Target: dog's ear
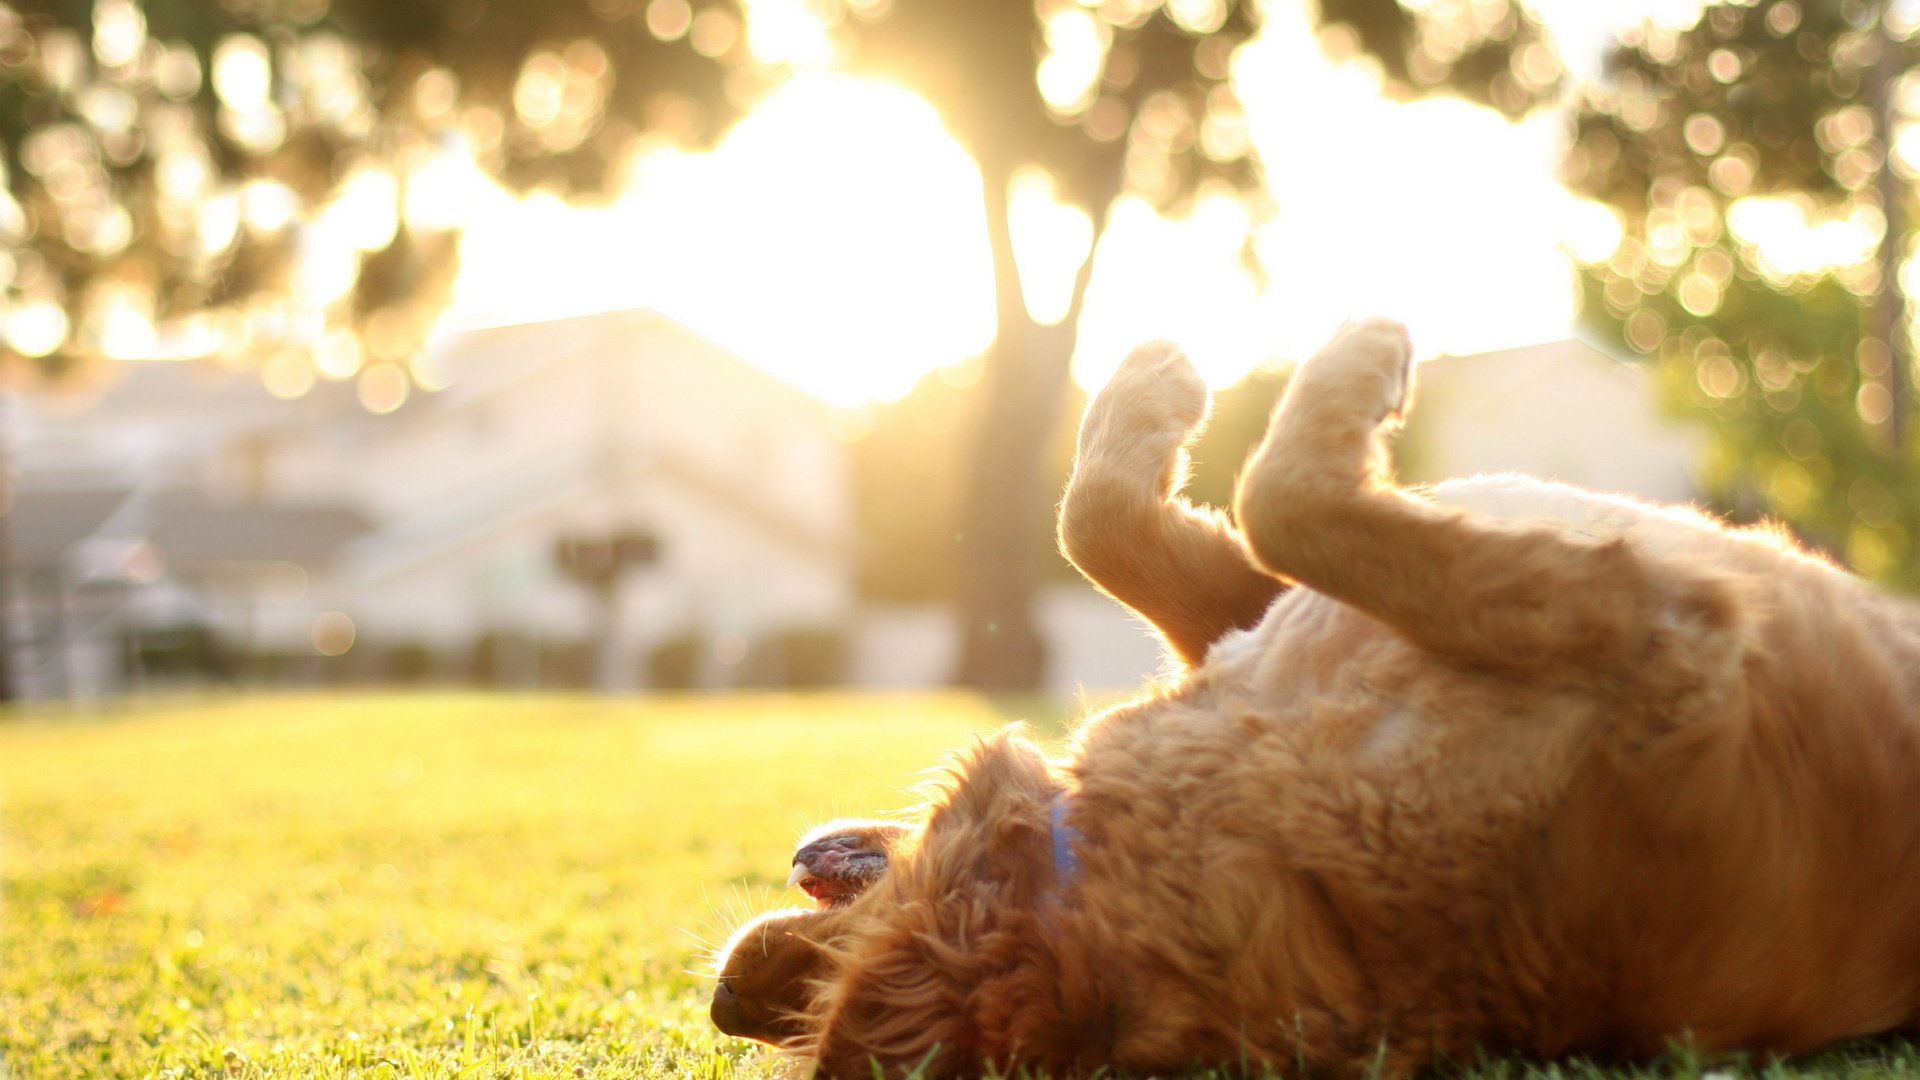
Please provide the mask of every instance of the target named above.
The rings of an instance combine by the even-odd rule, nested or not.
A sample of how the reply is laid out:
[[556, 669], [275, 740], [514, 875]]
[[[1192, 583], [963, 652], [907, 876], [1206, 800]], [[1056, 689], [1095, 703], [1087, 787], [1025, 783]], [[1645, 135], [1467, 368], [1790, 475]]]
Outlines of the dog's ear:
[[972, 751], [952, 766], [930, 813], [920, 848], [911, 864], [925, 896], [983, 882], [1006, 894], [1000, 899], [1020, 903], [1053, 883], [1051, 805], [1060, 786], [1044, 753], [1026, 737], [1024, 728], [1016, 724], [980, 741]]
[[813, 1062], [816, 1077], [846, 1080], [905, 1077], [919, 1070], [931, 1078], [973, 1070], [975, 1037], [967, 1016], [969, 992], [980, 967], [977, 933], [970, 949], [957, 946], [956, 938], [967, 937], [973, 905], [952, 897], [891, 905], [882, 913], [865, 904], [860, 928], [828, 956], [831, 973], [819, 986], [803, 1054]]

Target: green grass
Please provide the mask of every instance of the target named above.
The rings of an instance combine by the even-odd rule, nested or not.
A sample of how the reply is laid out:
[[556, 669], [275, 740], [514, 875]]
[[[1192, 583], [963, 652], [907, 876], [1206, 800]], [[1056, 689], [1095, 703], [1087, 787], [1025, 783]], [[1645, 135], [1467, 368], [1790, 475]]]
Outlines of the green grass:
[[[372, 1078], [665, 1078], [767, 1080], [783, 1072], [778, 1057], [709, 1028], [705, 954], [743, 914], [805, 899], [784, 889], [785, 853], [798, 831], [824, 818], [906, 806], [915, 779], [972, 734], [1035, 711], [1050, 734], [1061, 710], [1041, 701], [1001, 707], [963, 695], [601, 699], [427, 695], [216, 699], [115, 707], [96, 713], [20, 713], [0, 723], [0, 1077]], [[1469, 1071], [1474, 1080], [1619, 1080], [1640, 1077], [1860, 1080], [1920, 1077], [1920, 1055], [1907, 1043], [1881, 1040], [1785, 1065], [1706, 1066], [1682, 1056], [1638, 1070], [1493, 1061]]]
[[774, 1072], [775, 1059], [708, 1026], [704, 955], [744, 913], [806, 900], [784, 889], [785, 854], [800, 829], [825, 817], [903, 807], [918, 773], [1004, 716], [984, 701], [959, 695], [688, 698], [617, 701], [567, 697], [399, 696], [227, 699], [117, 708], [86, 717], [29, 714], [0, 723], [0, 1054], [12, 1077], [754, 1077]]

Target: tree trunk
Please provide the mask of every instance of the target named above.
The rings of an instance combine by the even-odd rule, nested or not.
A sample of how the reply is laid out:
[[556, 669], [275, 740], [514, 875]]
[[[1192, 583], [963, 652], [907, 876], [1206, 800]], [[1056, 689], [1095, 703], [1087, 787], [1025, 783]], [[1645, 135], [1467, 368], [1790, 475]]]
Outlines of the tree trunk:
[[15, 702], [18, 697], [16, 646], [22, 634], [16, 603], [19, 596], [18, 583], [15, 576], [12, 523], [16, 497], [12, 445], [14, 426], [14, 402], [10, 393], [0, 390], [0, 705]]
[[[11, 518], [12, 510], [11, 505], [0, 507], [0, 706], [17, 700], [17, 681], [15, 675], [17, 641], [21, 635], [15, 602], [17, 590], [12, 568], [11, 539]], [[0, 500], [11, 503], [11, 491], [0, 496]], [[0, 484], [9, 484], [6, 480], [0, 479]]]
[[1886, 154], [1875, 183], [1885, 219], [1885, 231], [1877, 256], [1880, 269], [1880, 286], [1870, 301], [1865, 336], [1879, 340], [1887, 351], [1886, 371], [1874, 377], [1888, 393], [1889, 413], [1881, 428], [1887, 451], [1896, 456], [1903, 454], [1911, 407], [1911, 377], [1906, 305], [1898, 274], [1906, 233], [1905, 190], [1891, 163], [1896, 114], [1894, 83], [1902, 76], [1902, 44], [1894, 40], [1887, 30], [1885, 12], [1881, 12], [1877, 21], [1879, 56], [1868, 79], [1868, 94]]
[[961, 626], [961, 653], [955, 682], [988, 691], [1027, 691], [1041, 686], [1046, 666], [1045, 648], [1034, 618], [1033, 604], [1044, 559], [1044, 496], [1039, 465], [1053, 408], [1064, 388], [1068, 355], [1043, 348], [1038, 328], [1026, 311], [1013, 252], [1008, 210], [1009, 171], [980, 163], [995, 282], [997, 334], [984, 360], [981, 390], [985, 397], [972, 438], [968, 484], [962, 503], [958, 555], [958, 614]]
[[[1048, 488], [1047, 448], [1065, 406], [1078, 323], [1092, 266], [1092, 251], [1079, 271], [1068, 316], [1055, 326], [1039, 325], [1027, 312], [1013, 251], [1007, 201], [1013, 168], [992, 168], [982, 161], [984, 195], [993, 254], [998, 332], [986, 359], [980, 391], [986, 396], [974, 431], [967, 491], [961, 508], [958, 611], [963, 635], [956, 684], [999, 693], [1040, 690], [1047, 671], [1047, 648], [1035, 619], [1035, 604], [1053, 548], [1053, 509], [1059, 493]], [[1095, 200], [1094, 231], [1097, 244], [1115, 188]]]

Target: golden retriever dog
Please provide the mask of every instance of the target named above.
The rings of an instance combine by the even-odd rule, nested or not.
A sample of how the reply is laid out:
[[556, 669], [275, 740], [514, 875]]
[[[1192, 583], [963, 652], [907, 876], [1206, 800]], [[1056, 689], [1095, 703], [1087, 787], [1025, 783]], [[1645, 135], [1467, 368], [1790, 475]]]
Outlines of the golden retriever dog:
[[[1026, 1068], [1057, 1076], [1239, 1064], [1313, 1073], [1401, 1075], [1479, 1054], [1651, 1056], [1671, 1046], [1785, 1054], [1913, 1024], [1920, 1009], [1920, 616], [1765, 530], [1728, 530], [1699, 515], [1512, 477], [1453, 482], [1419, 493], [1391, 483], [1382, 439], [1408, 401], [1409, 341], [1394, 323], [1354, 324], [1299, 369], [1238, 483], [1233, 521], [1182, 500], [1183, 449], [1206, 416], [1205, 386], [1172, 348], [1138, 350], [1089, 407], [1060, 521], [1063, 550], [1090, 579], [1156, 626], [1186, 669], [1163, 685], [1086, 721], [1059, 759], [1006, 732], [963, 756], [919, 829], [886, 851], [885, 871], [832, 906], [751, 923], [730, 947], [720, 992], [773, 1004], [786, 1025], [770, 1036], [833, 1077], [959, 1076]], [[778, 954], [800, 958], [757, 989], [734, 984]]]

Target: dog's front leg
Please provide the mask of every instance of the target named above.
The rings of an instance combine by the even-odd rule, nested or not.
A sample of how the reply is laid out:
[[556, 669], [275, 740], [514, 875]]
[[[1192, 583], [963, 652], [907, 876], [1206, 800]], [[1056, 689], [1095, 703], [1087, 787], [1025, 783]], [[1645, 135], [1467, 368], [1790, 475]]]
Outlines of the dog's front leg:
[[1093, 583], [1147, 620], [1185, 664], [1198, 665], [1214, 642], [1230, 631], [1255, 624], [1285, 584], [1255, 567], [1237, 531], [1220, 511], [1195, 506], [1179, 494], [1187, 476], [1185, 451], [1203, 427], [1209, 407], [1207, 387], [1188, 361], [1172, 344], [1154, 343], [1135, 350], [1090, 405], [1081, 424], [1075, 466], [1059, 514], [1059, 540], [1062, 551]]

